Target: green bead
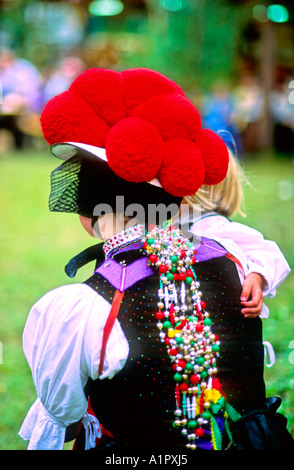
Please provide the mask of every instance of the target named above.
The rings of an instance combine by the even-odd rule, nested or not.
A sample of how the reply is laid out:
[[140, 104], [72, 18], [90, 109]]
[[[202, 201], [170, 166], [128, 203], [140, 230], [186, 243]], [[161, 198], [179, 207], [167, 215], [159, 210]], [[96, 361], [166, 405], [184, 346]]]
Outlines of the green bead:
[[212, 322], [209, 318], [205, 318], [204, 321], [204, 325], [206, 326], [210, 326]]
[[196, 428], [197, 426], [197, 422], [196, 420], [192, 420], [188, 422], [187, 425], [188, 428]]
[[171, 262], [175, 264], [175, 262], [176, 264], [178, 260], [178, 256], [176, 255], [172, 255], [170, 259], [171, 259]]
[[194, 368], [193, 364], [189, 363], [186, 364], [186, 369], [189, 370], [193, 370], [193, 366]]
[[148, 245], [153, 245], [155, 241], [153, 238], [148, 239], [148, 243], [147, 241]]
[[177, 269], [176, 266], [172, 266], [171, 270], [173, 274], [174, 273], [178, 270]]
[[186, 277], [185, 282], [186, 280], [186, 283], [190, 285], [192, 283], [193, 279], [192, 277]]
[[172, 281], [173, 279], [173, 274], [171, 273], [167, 273], [166, 276], [169, 281]]
[[171, 324], [171, 322], [167, 320], [163, 322], [163, 327], [167, 329], [170, 328]]
[[219, 345], [214, 344], [212, 347], [212, 351], [214, 352], [218, 352], [219, 350]]
[[182, 379], [182, 375], [181, 374], [177, 372], [176, 374], [175, 372], [174, 379], [176, 381], [181, 381]]
[[196, 361], [198, 365], [202, 365], [205, 361], [206, 360], [202, 357], [198, 357], [196, 360]]
[[208, 374], [206, 373], [208, 372], [204, 371], [203, 372], [202, 371], [200, 375], [201, 377], [202, 378], [206, 378]]
[[202, 418], [207, 420], [210, 419], [210, 413], [209, 412], [205, 412], [202, 414]]
[[182, 344], [183, 342], [183, 338], [181, 336], [177, 336], [175, 339], [177, 343], [178, 344]]

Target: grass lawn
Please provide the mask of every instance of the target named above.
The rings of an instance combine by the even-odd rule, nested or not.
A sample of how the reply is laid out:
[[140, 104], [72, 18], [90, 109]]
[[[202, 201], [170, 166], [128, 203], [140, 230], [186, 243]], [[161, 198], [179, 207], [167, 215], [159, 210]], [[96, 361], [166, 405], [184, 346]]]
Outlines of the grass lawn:
[[[33, 150], [19, 153], [13, 153], [0, 157], [0, 196], [1, 218], [0, 243], [1, 243], [0, 272], [1, 299], [0, 304], [0, 450], [23, 450], [28, 446], [18, 435], [18, 430], [29, 407], [35, 399], [35, 392], [30, 371], [22, 351], [22, 332], [29, 310], [33, 303], [49, 290], [63, 284], [83, 281], [91, 272], [92, 266], [84, 267], [72, 281], [64, 274], [64, 266], [71, 257], [88, 246], [93, 242], [81, 228], [77, 216], [69, 214], [50, 214], [47, 208], [49, 185], [49, 174], [59, 163], [44, 150]], [[259, 156], [245, 161], [245, 170], [253, 187], [245, 187], [247, 219], [234, 218], [261, 231], [265, 237], [276, 241], [286, 257], [290, 265], [294, 267], [294, 252], [292, 245], [294, 238], [294, 166], [289, 160]], [[286, 281], [280, 286], [276, 298], [265, 301], [270, 309], [270, 318], [264, 322], [264, 339], [272, 343], [276, 354], [276, 364], [265, 372], [268, 395], [277, 395], [283, 398], [281, 410], [289, 419], [289, 428], [294, 436], [294, 317], [292, 313], [294, 306], [293, 292], [294, 288], [294, 277], [291, 273]]]

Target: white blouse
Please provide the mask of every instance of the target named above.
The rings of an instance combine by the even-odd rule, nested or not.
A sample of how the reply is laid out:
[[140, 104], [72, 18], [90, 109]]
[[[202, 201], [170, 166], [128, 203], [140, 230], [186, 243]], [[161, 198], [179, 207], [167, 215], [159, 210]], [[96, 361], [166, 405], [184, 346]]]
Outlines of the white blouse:
[[[261, 274], [266, 282], [263, 292], [264, 297], [274, 297], [278, 286], [283, 282], [291, 270], [285, 258], [277, 245], [274, 241], [266, 240], [260, 232], [243, 224], [231, 221], [225, 217], [213, 212], [209, 212], [193, 221], [190, 230], [195, 236], [211, 238], [218, 242], [222, 245], [241, 262], [243, 269], [243, 280], [242, 277], [242, 272], [239, 271], [241, 283], [244, 279], [244, 277], [253, 272]], [[261, 318], [267, 318], [269, 314], [267, 306], [263, 304]]]
[[[111, 305], [90, 287], [84, 284], [73, 284], [63, 286], [53, 290], [44, 295], [32, 308], [28, 317], [23, 334], [23, 344], [24, 352], [31, 370], [38, 397], [28, 413], [19, 433], [23, 439], [30, 440], [28, 448], [41, 450], [48, 449], [55, 450], [63, 448], [66, 426], [81, 420], [87, 411], [87, 402], [83, 389], [89, 377], [94, 380], [98, 378], [98, 371], [103, 332], [104, 326], [110, 310]], [[123, 368], [129, 353], [129, 348], [127, 340], [117, 319], [116, 320], [106, 348], [104, 366], [100, 379], [111, 378]]]

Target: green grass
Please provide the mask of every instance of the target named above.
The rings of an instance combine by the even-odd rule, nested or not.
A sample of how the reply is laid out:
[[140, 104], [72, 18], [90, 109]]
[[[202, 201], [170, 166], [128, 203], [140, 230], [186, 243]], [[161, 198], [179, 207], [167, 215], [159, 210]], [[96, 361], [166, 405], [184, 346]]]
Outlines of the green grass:
[[[2, 347], [2, 360], [0, 364], [0, 450], [17, 450], [25, 449], [27, 445], [18, 435], [18, 430], [29, 407], [35, 399], [35, 392], [30, 371], [22, 351], [22, 332], [29, 311], [34, 302], [49, 290], [62, 284], [83, 281], [91, 272], [92, 266], [84, 267], [73, 281], [64, 274], [64, 265], [73, 255], [82, 250], [93, 242], [82, 229], [76, 215], [66, 214], [50, 214], [47, 207], [50, 171], [58, 165], [58, 161], [49, 156], [46, 150], [6, 154], [0, 158], [0, 198], [1, 220], [0, 241], [1, 245], [0, 268], [0, 340]], [[288, 160], [269, 158], [259, 156], [245, 161], [245, 169], [253, 187], [245, 187], [247, 219], [236, 219], [261, 231], [265, 237], [276, 241], [286, 257], [290, 265], [294, 266], [294, 252], [292, 245], [294, 238], [294, 194], [288, 199], [280, 199], [281, 180], [291, 190], [294, 186], [293, 164]], [[291, 273], [286, 281], [281, 285], [275, 298], [265, 301], [270, 309], [270, 318], [264, 322], [264, 339], [270, 341], [275, 349], [277, 362], [272, 368], [265, 371], [268, 395], [277, 395], [283, 398], [281, 410], [289, 419], [289, 428], [294, 435], [294, 390], [293, 361], [290, 360], [294, 345], [289, 342], [294, 339], [294, 301], [293, 296], [294, 278]]]

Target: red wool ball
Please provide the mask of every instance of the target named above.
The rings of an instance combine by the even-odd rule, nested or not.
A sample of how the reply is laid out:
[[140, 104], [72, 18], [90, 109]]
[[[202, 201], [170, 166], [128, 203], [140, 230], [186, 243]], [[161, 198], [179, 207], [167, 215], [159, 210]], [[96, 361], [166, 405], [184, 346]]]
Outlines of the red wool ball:
[[131, 69], [121, 72], [124, 81], [125, 95], [125, 104], [128, 114], [133, 110], [133, 108], [155, 96], [170, 93], [177, 93], [183, 95], [185, 94], [176, 83], [159, 73], [155, 71], [145, 68], [134, 68], [136, 69]]
[[199, 113], [193, 104], [186, 98], [178, 94], [164, 94], [166, 95], [156, 96], [144, 102], [133, 110], [131, 114], [140, 117], [153, 124], [156, 128], [164, 141], [176, 138], [184, 138], [190, 140], [194, 140], [199, 134], [201, 127], [201, 118]]
[[164, 144], [164, 153], [162, 165], [158, 174], [158, 178], [165, 191], [175, 196], [181, 197], [195, 194], [196, 192], [203, 183], [205, 175], [205, 169], [200, 150], [194, 143], [185, 139], [179, 138], [170, 140]]
[[138, 182], [147, 182], [155, 178], [162, 162], [163, 154], [163, 142], [157, 131], [153, 125], [139, 118], [132, 117], [124, 119], [116, 124], [109, 132], [106, 139], [105, 148], [109, 166], [116, 174], [127, 181]]
[[69, 141], [74, 142], [80, 142], [104, 148], [106, 136], [110, 128], [105, 121], [97, 115], [89, 104], [81, 98], [69, 91], [65, 91], [50, 100], [43, 109], [40, 120], [43, 133], [46, 140], [50, 145]]
[[93, 68], [85, 71], [74, 80], [69, 89], [74, 93], [84, 99], [93, 109], [97, 114], [105, 120], [108, 124], [113, 125], [120, 120], [126, 117], [126, 111], [124, 103], [124, 85], [123, 78], [119, 72], [106, 69]]
[[217, 184], [221, 182], [225, 177], [227, 173], [228, 166], [229, 160], [229, 155], [228, 150], [224, 142], [217, 134], [212, 131], [208, 129], [202, 129], [195, 142], [200, 149], [205, 166], [205, 175], [204, 184], [211, 185]]

